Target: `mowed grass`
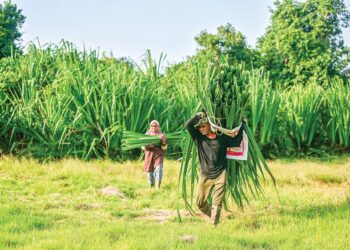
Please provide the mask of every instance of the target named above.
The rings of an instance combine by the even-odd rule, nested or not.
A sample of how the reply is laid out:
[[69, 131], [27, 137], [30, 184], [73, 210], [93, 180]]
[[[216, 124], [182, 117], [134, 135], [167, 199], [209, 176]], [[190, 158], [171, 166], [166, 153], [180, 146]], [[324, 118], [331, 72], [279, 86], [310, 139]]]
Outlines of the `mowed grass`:
[[[183, 210], [183, 205], [177, 194], [177, 181], [180, 163], [175, 161], [165, 161], [164, 183], [161, 190], [149, 189], [141, 162], [137, 161], [133, 162], [117, 163], [105, 160], [87, 162], [71, 159], [47, 163], [42, 163], [29, 159], [20, 160], [10, 157], [1, 157], [0, 165], [0, 249], [189, 249], [347, 249], [350, 237], [350, 159], [344, 158], [331, 162], [302, 160], [294, 161], [274, 161], [269, 164], [277, 180], [278, 196], [269, 180], [263, 183], [264, 195], [255, 199], [242, 211], [231, 204], [228, 211], [223, 212], [221, 223], [215, 228], [202, 218], [190, 216], [183, 211], [181, 222], [176, 218], [176, 209], [179, 204]], [[125, 197], [103, 195], [100, 190], [107, 187], [114, 187], [123, 193]]]

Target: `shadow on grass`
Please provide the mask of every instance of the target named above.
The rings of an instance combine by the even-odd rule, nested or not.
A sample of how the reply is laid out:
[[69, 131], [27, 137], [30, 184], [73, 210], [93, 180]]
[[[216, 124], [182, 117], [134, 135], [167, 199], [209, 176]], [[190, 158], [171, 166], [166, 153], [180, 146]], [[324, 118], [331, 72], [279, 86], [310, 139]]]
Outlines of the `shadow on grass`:
[[260, 242], [258, 242], [262, 240], [261, 239], [259, 240], [251, 238], [241, 238], [236, 240], [237, 244], [241, 246], [245, 249], [276, 249], [276, 247], [270, 242], [266, 241]]
[[289, 211], [284, 210], [280, 211], [281, 216], [282, 215], [290, 215], [294, 217], [301, 218], [305, 218], [309, 219], [316, 218], [324, 218], [332, 216], [334, 218], [343, 218], [350, 217], [350, 197], [349, 197], [342, 203], [335, 205], [331, 204], [321, 205], [306, 207]]
[[0, 208], [0, 249], [17, 248], [25, 244], [25, 241], [22, 236], [29, 232], [36, 231], [41, 231], [49, 229], [53, 226], [53, 222], [49, 220], [46, 216], [31, 212], [31, 208], [15, 207], [9, 208]]
[[18, 248], [19, 247], [24, 246], [24, 244], [23, 240], [15, 239], [11, 239], [11, 236], [3, 237], [5, 236], [0, 236], [0, 249]]
[[20, 207], [13, 207], [11, 208], [4, 208], [0, 209], [0, 227], [4, 232], [13, 233], [23, 233], [35, 230], [43, 230], [48, 229], [52, 227], [52, 223], [46, 217], [39, 214], [33, 213], [29, 210], [31, 209], [27, 209]]

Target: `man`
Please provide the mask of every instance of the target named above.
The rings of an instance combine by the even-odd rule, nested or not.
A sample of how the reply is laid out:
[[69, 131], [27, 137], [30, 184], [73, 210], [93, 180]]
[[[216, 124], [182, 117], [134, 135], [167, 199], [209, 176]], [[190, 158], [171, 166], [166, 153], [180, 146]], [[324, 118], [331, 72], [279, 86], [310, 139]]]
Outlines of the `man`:
[[[228, 147], [235, 147], [239, 146], [242, 140], [243, 134], [244, 122], [235, 137], [230, 137], [224, 134], [217, 134], [211, 130], [211, 127], [208, 118], [204, 112], [200, 112], [186, 122], [185, 126], [195, 143], [197, 147], [200, 166], [200, 176], [197, 196], [196, 203], [199, 209], [210, 218], [213, 224], [217, 225], [220, 217], [225, 190], [227, 161], [226, 156], [226, 151]], [[208, 199], [210, 192], [213, 188], [212, 197], [212, 207], [208, 204]]]

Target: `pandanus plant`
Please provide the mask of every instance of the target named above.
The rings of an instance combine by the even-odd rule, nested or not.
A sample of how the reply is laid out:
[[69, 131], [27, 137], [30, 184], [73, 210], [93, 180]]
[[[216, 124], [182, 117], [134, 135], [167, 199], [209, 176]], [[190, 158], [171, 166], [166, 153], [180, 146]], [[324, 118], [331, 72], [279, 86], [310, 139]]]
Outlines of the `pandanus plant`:
[[276, 90], [273, 89], [267, 73], [264, 72], [263, 69], [252, 69], [249, 74], [249, 95], [250, 93], [249, 102], [250, 120], [253, 132], [260, 146], [262, 146], [271, 141], [271, 135], [275, 124], [280, 102], [280, 98]]
[[284, 128], [291, 139], [299, 151], [312, 146], [316, 138], [318, 128], [321, 123], [320, 118], [320, 111], [321, 105], [324, 100], [323, 95], [323, 89], [319, 86], [315, 84], [311, 84], [307, 86], [296, 85], [287, 91], [281, 94], [282, 103], [282, 112], [286, 113], [286, 118], [284, 122]]
[[350, 143], [350, 89], [349, 85], [345, 85], [342, 81], [334, 81], [331, 85], [327, 92], [327, 102], [329, 113], [330, 118], [328, 127], [329, 129], [331, 140], [333, 144], [338, 144], [344, 147], [349, 147]]

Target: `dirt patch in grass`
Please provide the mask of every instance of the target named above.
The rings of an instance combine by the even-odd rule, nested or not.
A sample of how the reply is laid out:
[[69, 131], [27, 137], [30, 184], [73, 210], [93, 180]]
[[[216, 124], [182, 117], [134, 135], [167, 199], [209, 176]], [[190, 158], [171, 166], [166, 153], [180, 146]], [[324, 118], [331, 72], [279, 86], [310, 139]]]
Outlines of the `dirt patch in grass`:
[[97, 209], [101, 207], [99, 204], [93, 204], [81, 203], [83, 204], [76, 205], [75, 208], [79, 210], [86, 210]]
[[197, 237], [193, 235], [183, 235], [181, 238], [182, 241], [186, 243], [194, 243], [197, 239]]
[[110, 196], [114, 196], [124, 199], [126, 198], [123, 192], [121, 192], [118, 188], [111, 186], [110, 186], [100, 189], [101, 194], [103, 195]]
[[[178, 216], [177, 211], [173, 210], [159, 210], [145, 209], [142, 218], [146, 220], [159, 222], [160, 224], [164, 223], [168, 221], [174, 221]], [[186, 211], [180, 211], [181, 220], [182, 219], [193, 219], [198, 220], [196, 219], [207, 221], [205, 222], [211, 223], [211, 222], [210, 218], [206, 215], [200, 212], [196, 212], [193, 216], [190, 212]], [[228, 218], [234, 214], [230, 211], [222, 211], [221, 215], [221, 219]]]
[[147, 220], [149, 220], [156, 221], [160, 223], [164, 223], [172, 219], [177, 216], [177, 215], [176, 211], [166, 210], [145, 210], [144, 216], [143, 218]]
[[330, 174], [322, 173], [324, 174], [313, 174], [309, 175], [309, 179], [310, 178], [313, 180], [323, 184], [340, 184], [346, 181], [346, 178], [342, 176]]

